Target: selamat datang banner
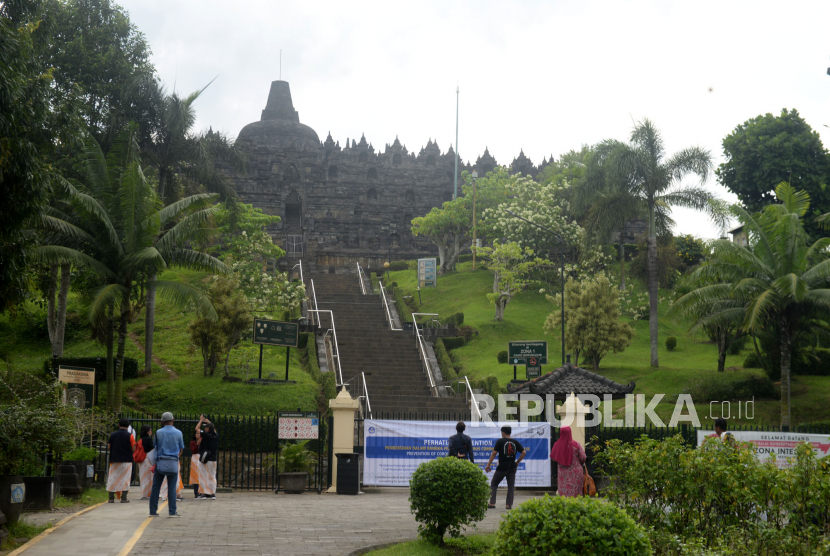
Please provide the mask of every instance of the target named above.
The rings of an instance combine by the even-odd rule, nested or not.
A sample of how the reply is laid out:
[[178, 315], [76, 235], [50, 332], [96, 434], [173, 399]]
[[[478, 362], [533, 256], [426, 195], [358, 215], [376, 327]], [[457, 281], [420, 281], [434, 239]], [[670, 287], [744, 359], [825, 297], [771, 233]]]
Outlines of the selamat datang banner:
[[[364, 424], [364, 484], [376, 486], [408, 486], [412, 474], [421, 463], [448, 455], [448, 438], [455, 434], [456, 421], [406, 421], [365, 419]], [[500, 428], [504, 425], [512, 426], [512, 436], [527, 450], [527, 454], [518, 467], [515, 485], [523, 487], [549, 487], [551, 483], [550, 446], [550, 424], [546, 422], [532, 423], [505, 422], [499, 423], [466, 422], [467, 427], [464, 432], [473, 439], [474, 461], [483, 471], [497, 440], [501, 438]], [[498, 455], [487, 478], [491, 479], [498, 460]]]
[[[770, 459], [773, 453], [776, 457], [776, 465], [779, 469], [791, 467], [788, 458], [794, 458], [796, 446], [804, 441], [811, 444], [816, 458], [822, 458], [830, 454], [830, 436], [826, 435], [791, 432], [736, 431], [726, 431], [732, 435], [737, 442], [751, 442], [754, 446], [756, 456], [760, 462], [764, 462]], [[706, 438], [716, 437], [714, 431], [697, 430], [697, 443], [700, 447]]]

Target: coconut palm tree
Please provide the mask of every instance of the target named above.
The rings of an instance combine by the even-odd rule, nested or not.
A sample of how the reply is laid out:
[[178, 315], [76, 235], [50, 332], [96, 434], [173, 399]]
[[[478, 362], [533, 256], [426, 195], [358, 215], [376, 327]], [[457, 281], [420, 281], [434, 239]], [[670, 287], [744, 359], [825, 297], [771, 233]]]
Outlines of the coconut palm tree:
[[[77, 200], [75, 210], [86, 219], [85, 231], [94, 239], [92, 249], [94, 254], [83, 259], [78, 252], [61, 246], [52, 246], [44, 255], [45, 260], [80, 262], [92, 258], [96, 264], [96, 270], [106, 283], [93, 294], [89, 308], [90, 322], [102, 336], [107, 346], [107, 391], [109, 408], [119, 412], [122, 398], [123, 364], [128, 323], [133, 310], [133, 292], [146, 275], [155, 274], [172, 265], [225, 273], [229, 271], [222, 262], [212, 256], [184, 247], [189, 239], [203, 235], [211, 222], [216, 207], [209, 206], [217, 196], [213, 194], [194, 195], [162, 208], [159, 198], [143, 174], [139, 159], [134, 126], [128, 126], [115, 142], [106, 157], [96, 142], [90, 138], [85, 146], [86, 184], [67, 180], [65, 186]], [[163, 296], [182, 306], [195, 299], [201, 311], [215, 319], [216, 314], [208, 298], [200, 290], [179, 282], [152, 279], [147, 285], [159, 290]], [[113, 326], [117, 326], [117, 354], [113, 355]]]
[[793, 338], [799, 324], [816, 317], [826, 318], [830, 309], [830, 238], [821, 238], [810, 245], [802, 220], [809, 207], [809, 196], [803, 191], [797, 191], [784, 181], [774, 190], [780, 203], [767, 206], [763, 212], [754, 215], [735, 205], [732, 210], [749, 234], [750, 242], [748, 249], [727, 240], [713, 242], [713, 253], [709, 261], [698, 269], [692, 277], [718, 277], [722, 282], [701, 287], [680, 298], [676, 303], [681, 308], [704, 304], [710, 307], [709, 315], [700, 319], [703, 324], [720, 322], [735, 316], [735, 300], [740, 302], [739, 311], [745, 330], [754, 334], [777, 326], [780, 337], [781, 398], [781, 425], [789, 427], [791, 423], [790, 388]]
[[[229, 201], [231, 207], [236, 196], [230, 180], [215, 165], [215, 161], [222, 160], [238, 171], [244, 171], [247, 156], [225, 135], [211, 131], [199, 135], [192, 131], [197, 116], [193, 104], [210, 84], [205, 87], [183, 98], [175, 92], [168, 94], [163, 90], [159, 91], [160, 103], [158, 129], [151, 142], [142, 153], [143, 159], [157, 172], [159, 197], [165, 202], [178, 198], [178, 193], [172, 193], [169, 185], [172, 175], [178, 175], [191, 185], [185, 189], [201, 189], [218, 194], [221, 200]], [[155, 289], [152, 285], [157, 275], [151, 270], [147, 276], [145, 324], [145, 373], [151, 372], [154, 338]]]
[[[628, 143], [612, 140], [606, 140], [597, 145], [589, 166], [582, 194], [588, 199], [604, 191], [608, 194], [620, 198], [629, 198], [631, 207], [642, 206], [648, 219], [648, 284], [650, 315], [649, 324], [651, 347], [651, 366], [658, 367], [658, 288], [657, 233], [661, 211], [668, 212], [673, 205], [704, 211], [722, 227], [727, 223], [725, 206], [702, 186], [713, 170], [710, 152], [699, 147], [686, 148], [669, 157], [666, 156], [662, 137], [651, 121], [645, 119], [635, 124]], [[701, 186], [680, 186], [683, 179], [691, 174], [697, 175], [701, 179]], [[603, 172], [603, 179], [592, 179], [592, 173]]]

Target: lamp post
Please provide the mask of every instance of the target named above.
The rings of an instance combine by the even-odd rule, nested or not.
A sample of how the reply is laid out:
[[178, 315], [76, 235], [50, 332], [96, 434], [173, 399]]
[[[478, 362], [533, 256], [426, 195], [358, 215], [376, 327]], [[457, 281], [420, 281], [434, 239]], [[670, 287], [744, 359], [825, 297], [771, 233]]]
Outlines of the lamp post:
[[564, 275], [564, 242], [559, 234], [547, 228], [537, 224], [522, 217], [509, 210], [505, 211], [512, 216], [547, 232], [554, 236], [560, 245], [560, 266], [561, 288], [561, 326], [562, 330], [561, 337], [561, 347], [562, 367], [565, 363], [565, 308]]
[[477, 171], [474, 170], [472, 173], [473, 183], [473, 208], [472, 217], [473, 239], [473, 243], [472, 250], [473, 254], [472, 265], [472, 270], [476, 270], [476, 198], [477, 190], [476, 186], [477, 180]]

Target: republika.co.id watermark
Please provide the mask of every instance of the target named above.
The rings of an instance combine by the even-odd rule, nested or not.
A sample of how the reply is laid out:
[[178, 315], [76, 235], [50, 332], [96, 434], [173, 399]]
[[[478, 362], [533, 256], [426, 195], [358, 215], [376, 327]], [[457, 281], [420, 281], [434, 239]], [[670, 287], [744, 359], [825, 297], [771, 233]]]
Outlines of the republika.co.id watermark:
[[[626, 394], [624, 399], [614, 399], [608, 394], [601, 397], [589, 394], [577, 396], [579, 403], [575, 404], [571, 401], [554, 400], [554, 396], [548, 393], [544, 398], [534, 394], [499, 394], [497, 403], [490, 395], [478, 394], [474, 397], [479, 409], [472, 408], [473, 426], [494, 426], [494, 422], [514, 421], [529, 422], [531, 418], [538, 420], [541, 414], [554, 428], [573, 423], [576, 418], [584, 419], [584, 427], [593, 427], [604, 423], [606, 427], [647, 427], [647, 422], [656, 427], [675, 427], [681, 424], [688, 424], [697, 428], [701, 428], [701, 421], [691, 395], [679, 394], [667, 425], [654, 411], [666, 395], [655, 394], [648, 403], [645, 394]], [[709, 414], [702, 417], [708, 420], [737, 418], [752, 420], [755, 414], [754, 397], [749, 401], [713, 401], [709, 403]], [[616, 417], [622, 403], [624, 408], [623, 418]]]

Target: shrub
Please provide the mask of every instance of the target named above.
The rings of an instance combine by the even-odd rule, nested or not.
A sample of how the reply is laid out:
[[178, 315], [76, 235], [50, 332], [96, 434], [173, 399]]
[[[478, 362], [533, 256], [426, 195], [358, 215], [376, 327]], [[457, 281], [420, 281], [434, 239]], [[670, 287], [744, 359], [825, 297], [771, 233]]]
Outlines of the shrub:
[[447, 533], [452, 537], [459, 537], [462, 527], [471, 525], [485, 518], [490, 490], [487, 479], [477, 464], [456, 458], [440, 457], [434, 460], [422, 463], [413, 474], [410, 481], [410, 496], [411, 510], [419, 524], [419, 533], [427, 541], [438, 544], [443, 543], [443, 537]]
[[391, 261], [389, 269], [391, 271], [396, 271], [409, 270], [410, 266], [409, 262], [405, 261]]
[[445, 318], [444, 323], [447, 324], [453, 324], [458, 327], [462, 326], [464, 321], [464, 312], [457, 312]]
[[435, 353], [444, 381], [457, 379], [458, 377], [454, 367], [453, 362], [448, 352], [444, 343], [446, 339], [439, 338], [435, 341], [434, 348]]
[[546, 494], [543, 498], [529, 500], [504, 516], [497, 533], [492, 553], [502, 555], [536, 555], [541, 556], [592, 553], [607, 555], [636, 555], [651, 554], [651, 545], [645, 530], [619, 508], [604, 501], [582, 498], [551, 497]]
[[739, 355], [746, 345], [747, 341], [747, 335], [742, 335], [732, 340], [727, 349], [727, 353], [730, 355]]
[[676, 348], [677, 344], [677, 340], [676, 337], [671, 336], [666, 339], [665, 344], [668, 351], [672, 351]]
[[[671, 239], [668, 241], [658, 238], [657, 256], [658, 272], [658, 283], [660, 288], [669, 289], [673, 287], [680, 275], [681, 262], [678, 256], [676, 247]], [[648, 283], [648, 272], [647, 243], [641, 243], [638, 247], [637, 255], [633, 258], [629, 268], [630, 275], [646, 284]]]
[[497, 357], [498, 363], [502, 364], [506, 364], [508, 360], [508, 351], [506, 350], [501, 350], [497, 355]]
[[754, 397], [761, 399], [778, 399], [780, 395], [779, 390], [767, 376], [753, 375], [736, 380], [730, 380], [720, 374], [716, 376], [711, 376], [703, 379], [685, 388], [684, 392], [690, 394], [696, 402], [725, 401], [738, 399], [742, 400]]
[[[44, 360], [44, 373], [58, 378], [58, 367], [62, 365], [93, 368], [95, 371], [96, 381], [106, 382], [106, 356], [99, 357], [66, 357]], [[137, 360], [133, 358], [125, 357], [124, 364], [123, 379], [133, 379], [139, 377]]]
[[755, 351], [753, 351], [748, 354], [743, 363], [743, 368], [747, 369], [748, 368], [762, 368], [762, 364], [760, 359]]
[[77, 447], [72, 450], [63, 454], [62, 459], [64, 461], [93, 461], [97, 459], [98, 454], [96, 450], [88, 447]]
[[703, 240], [688, 234], [673, 238], [682, 269], [680, 270], [685, 270], [699, 264], [704, 258], [706, 254], [706, 244]]
[[462, 336], [458, 336], [454, 337], [446, 337], [442, 339], [445, 346], [447, 350], [455, 349], [464, 346], [466, 342], [466, 338]]

